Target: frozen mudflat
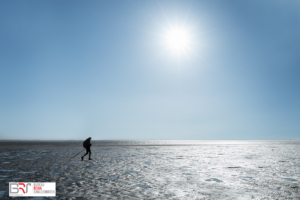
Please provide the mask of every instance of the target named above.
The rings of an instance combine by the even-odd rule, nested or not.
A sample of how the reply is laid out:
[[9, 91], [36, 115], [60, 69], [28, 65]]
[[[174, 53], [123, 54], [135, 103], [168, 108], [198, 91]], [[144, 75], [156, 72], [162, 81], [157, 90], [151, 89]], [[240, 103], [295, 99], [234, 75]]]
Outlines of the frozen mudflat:
[[[229, 141], [167, 142], [114, 142], [108, 143], [92, 140], [92, 155], [93, 161], [81, 161], [80, 155], [69, 161], [70, 157], [81, 151], [82, 142], [49, 143], [33, 142], [24, 143], [10, 142], [0, 142], [0, 199], [9, 199], [8, 194], [8, 182], [57, 182], [57, 199], [188, 199], [300, 199], [300, 141]], [[54, 199], [46, 197], [41, 199]]]

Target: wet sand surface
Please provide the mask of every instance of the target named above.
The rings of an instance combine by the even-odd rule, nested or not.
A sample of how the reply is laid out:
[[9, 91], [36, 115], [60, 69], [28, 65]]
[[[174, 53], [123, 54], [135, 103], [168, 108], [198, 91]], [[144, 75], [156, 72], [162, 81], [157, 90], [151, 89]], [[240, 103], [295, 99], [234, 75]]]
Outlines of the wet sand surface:
[[0, 144], [0, 199], [11, 199], [8, 195], [8, 182], [56, 182], [56, 198], [43, 197], [38, 199], [174, 199], [300, 199], [300, 142], [269, 142], [253, 142], [226, 144], [221, 143], [217, 144], [212, 143], [184, 145], [129, 145], [98, 145], [92, 146], [92, 161], [88, 161], [86, 156], [83, 162], [80, 158], [80, 154], [69, 161], [70, 157], [81, 151], [83, 147], [68, 144], [60, 145], [55, 144], [43, 145], [22, 144], [14, 145]]

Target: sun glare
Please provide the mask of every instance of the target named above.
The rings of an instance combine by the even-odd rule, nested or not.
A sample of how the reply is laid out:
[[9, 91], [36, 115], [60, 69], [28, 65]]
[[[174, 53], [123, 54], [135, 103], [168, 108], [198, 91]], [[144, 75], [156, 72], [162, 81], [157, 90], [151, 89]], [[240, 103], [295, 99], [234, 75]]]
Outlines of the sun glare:
[[185, 30], [181, 28], [173, 28], [169, 30], [166, 33], [165, 37], [167, 46], [172, 52], [177, 54], [178, 55], [185, 52], [189, 47], [190, 43], [190, 39], [187, 30]]

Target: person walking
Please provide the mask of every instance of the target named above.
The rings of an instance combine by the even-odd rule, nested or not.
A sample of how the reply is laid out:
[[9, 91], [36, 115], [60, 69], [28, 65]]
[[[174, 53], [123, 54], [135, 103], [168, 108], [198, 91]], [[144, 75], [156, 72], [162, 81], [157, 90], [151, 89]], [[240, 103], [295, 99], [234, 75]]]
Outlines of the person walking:
[[89, 155], [89, 160], [93, 160], [91, 158], [91, 150], [90, 149], [92, 145], [90, 142], [92, 138], [91, 137], [87, 138], [83, 143], [83, 146], [86, 150], [86, 152], [81, 158], [83, 162], [84, 155], [85, 157], [88, 153]]

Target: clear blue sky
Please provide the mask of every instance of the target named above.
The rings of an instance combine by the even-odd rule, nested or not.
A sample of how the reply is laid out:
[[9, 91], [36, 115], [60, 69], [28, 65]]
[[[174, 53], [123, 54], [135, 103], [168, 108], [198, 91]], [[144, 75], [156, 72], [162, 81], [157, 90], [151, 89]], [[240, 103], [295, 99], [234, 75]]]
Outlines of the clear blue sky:
[[[229, 139], [300, 139], [300, 2], [296, 0], [281, 1], [271, 0], [167, 1], [27, 1], [2, 0], [0, 7], [0, 139], [84, 139], [90, 136], [94, 139], [174, 139], [178, 140]], [[188, 32], [190, 42], [188, 49], [176, 55], [166, 43], [166, 32], [172, 27], [180, 27]]]

